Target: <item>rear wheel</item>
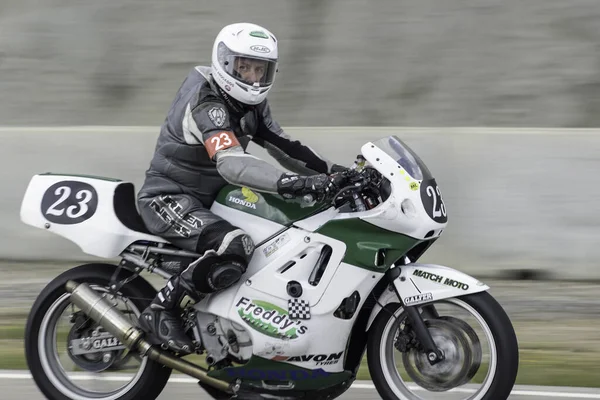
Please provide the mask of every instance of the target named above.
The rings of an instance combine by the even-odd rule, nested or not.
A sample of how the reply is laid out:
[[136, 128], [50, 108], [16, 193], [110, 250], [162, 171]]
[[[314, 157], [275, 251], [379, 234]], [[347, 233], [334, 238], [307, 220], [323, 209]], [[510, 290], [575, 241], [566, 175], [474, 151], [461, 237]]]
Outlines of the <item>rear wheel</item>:
[[[65, 288], [66, 281], [84, 282], [108, 298], [125, 315], [136, 325], [138, 316], [156, 295], [156, 291], [144, 278], [138, 277], [124, 285], [116, 295], [109, 294], [109, 284], [117, 268], [108, 264], [86, 264], [67, 271], [57, 277], [44, 288], [35, 302], [28, 318], [25, 334], [25, 350], [27, 363], [37, 385], [47, 398], [52, 400], [83, 399], [115, 400], [155, 399], [166, 385], [171, 373], [170, 369], [125, 348], [118, 340], [89, 318], [70, 301], [70, 295]], [[131, 271], [121, 270], [116, 280], [121, 280], [131, 276]]]
[[445, 360], [432, 366], [422, 352], [418, 351], [406, 316], [400, 303], [387, 304], [377, 316], [370, 330], [367, 351], [369, 371], [379, 394], [384, 399], [415, 400], [439, 398], [439, 393], [454, 389], [452, 393], [445, 394], [449, 399], [482, 400], [500, 400], [508, 398], [516, 380], [519, 356], [517, 339], [510, 320], [502, 308], [489, 293], [483, 292], [433, 303], [436, 312], [422, 315], [436, 345], [444, 352]]

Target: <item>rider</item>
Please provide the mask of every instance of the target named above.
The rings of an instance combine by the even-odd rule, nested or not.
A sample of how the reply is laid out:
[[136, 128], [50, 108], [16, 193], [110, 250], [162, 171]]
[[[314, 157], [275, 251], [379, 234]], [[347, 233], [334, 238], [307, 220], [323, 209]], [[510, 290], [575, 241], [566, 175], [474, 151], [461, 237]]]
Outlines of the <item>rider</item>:
[[[308, 147], [290, 138], [272, 118], [266, 96], [273, 86], [278, 66], [278, 47], [276, 37], [264, 27], [248, 23], [238, 23], [224, 27], [214, 41], [211, 67], [198, 66], [192, 69], [177, 93], [160, 131], [154, 155], [138, 197], [141, 216], [150, 232], [166, 239], [175, 246], [202, 254], [181, 273], [171, 278], [141, 315], [140, 325], [154, 344], [164, 344], [176, 352], [190, 353], [194, 345], [184, 332], [181, 317], [182, 309], [190, 300], [197, 303], [204, 295], [228, 288], [240, 280], [254, 251], [254, 243], [248, 234], [209, 210], [218, 193], [227, 183], [248, 187], [257, 191], [276, 193], [288, 199], [309, 194], [321, 199], [341, 186], [343, 167], [333, 164]], [[262, 146], [284, 167], [298, 174], [287, 173], [244, 151], [251, 140]]]

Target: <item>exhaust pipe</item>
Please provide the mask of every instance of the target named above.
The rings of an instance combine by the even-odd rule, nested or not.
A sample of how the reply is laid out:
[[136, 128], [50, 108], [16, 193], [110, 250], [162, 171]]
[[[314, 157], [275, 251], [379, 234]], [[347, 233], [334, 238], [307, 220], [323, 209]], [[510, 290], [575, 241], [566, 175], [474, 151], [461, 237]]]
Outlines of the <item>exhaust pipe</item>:
[[143, 333], [138, 329], [112, 304], [85, 283], [78, 283], [70, 280], [65, 285], [66, 289], [71, 295], [71, 301], [77, 306], [88, 316], [121, 341], [127, 348], [137, 351], [143, 356], [147, 356], [152, 360], [171, 368], [193, 377], [217, 389], [233, 394], [233, 388], [229, 383], [210, 377], [205, 369], [187, 361], [176, 357], [161, 349], [154, 347], [143, 338]]

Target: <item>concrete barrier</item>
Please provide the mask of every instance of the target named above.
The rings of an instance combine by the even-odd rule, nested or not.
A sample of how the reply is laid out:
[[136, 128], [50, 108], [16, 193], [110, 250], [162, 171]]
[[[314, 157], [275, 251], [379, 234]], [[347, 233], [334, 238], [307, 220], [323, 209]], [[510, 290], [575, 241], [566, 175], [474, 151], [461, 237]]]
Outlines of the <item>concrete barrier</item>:
[[[600, 279], [598, 234], [600, 223], [600, 180], [597, 175], [600, 170], [600, 129], [431, 128], [311, 127], [285, 129], [294, 137], [311, 146], [338, 163], [350, 164], [365, 141], [393, 134], [403, 139], [419, 154], [432, 171], [442, 190], [449, 214], [449, 225], [443, 236], [421, 260], [449, 265], [476, 276], [505, 276], [511, 273], [540, 275], [547, 278], [584, 280]], [[62, 172], [103, 175], [131, 181], [139, 188], [152, 155], [159, 127], [91, 127], [17, 128], [0, 128], [0, 181], [2, 189], [0, 200], [0, 258], [20, 260], [62, 260], [73, 261], [92, 258], [84, 254], [73, 244], [64, 239], [20, 223], [19, 216], [20, 201], [31, 176], [43, 172]], [[251, 145], [250, 152], [272, 160], [263, 149]]]

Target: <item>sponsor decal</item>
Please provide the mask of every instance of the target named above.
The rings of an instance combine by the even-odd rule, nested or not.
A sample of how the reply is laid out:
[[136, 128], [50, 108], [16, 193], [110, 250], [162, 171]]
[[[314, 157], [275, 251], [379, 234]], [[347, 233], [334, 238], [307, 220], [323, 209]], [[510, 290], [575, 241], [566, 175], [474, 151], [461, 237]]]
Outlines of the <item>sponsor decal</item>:
[[241, 192], [242, 190], [242, 194], [247, 201], [251, 203], [255, 203], [259, 201], [258, 195], [248, 188], [246, 187], [242, 187]]
[[111, 337], [109, 338], [97, 339], [92, 342], [93, 347], [98, 350], [103, 349], [120, 346], [123, 344], [115, 337]]
[[280, 339], [296, 339], [308, 332], [308, 327], [302, 323], [304, 321], [292, 321], [289, 316], [287, 311], [279, 307], [264, 301], [252, 300], [245, 297], [241, 297], [236, 304], [238, 314], [246, 324], [255, 330], [265, 335]]
[[227, 200], [232, 203], [241, 205], [248, 208], [256, 209], [256, 204], [259, 200], [258, 195], [248, 188], [244, 186], [241, 190], [242, 195], [244, 198], [240, 198], [233, 195], [230, 195]]
[[261, 53], [269, 53], [272, 51], [266, 46], [258, 45], [249, 46], [251, 47], [249, 48], [253, 51]]
[[309, 302], [302, 299], [294, 298], [288, 300], [288, 309], [289, 317], [294, 320], [299, 319], [303, 320], [307, 320], [311, 318], [311, 310]]
[[231, 195], [228, 197], [228, 201], [232, 203], [238, 204], [248, 208], [255, 209], [256, 209], [256, 204], [250, 202], [244, 199], [241, 199]]
[[220, 79], [221, 79], [226, 82], [227, 85], [234, 86], [234, 83], [225, 76], [217, 69], [213, 67], [213, 72], [216, 72]]
[[469, 285], [443, 276], [419, 270], [415, 270], [412, 276], [417, 276], [421, 278], [430, 280], [434, 282], [461, 289], [465, 291], [469, 289]]
[[270, 244], [266, 246], [263, 250], [263, 254], [268, 258], [269, 257], [290, 241], [289, 235], [286, 233], [277, 238]]
[[430, 280], [441, 284], [444, 278], [443, 276], [419, 270], [415, 270], [413, 274], [413, 276], [417, 276], [421, 278]]
[[313, 354], [297, 356], [285, 356], [279, 355], [270, 359], [276, 361], [299, 362], [314, 362], [317, 366], [334, 365], [338, 363], [341, 359], [343, 353], [343, 352], [328, 354]]
[[461, 289], [466, 291], [467, 290], [469, 289], [469, 285], [464, 283], [447, 278], [446, 278], [444, 282], [445, 285], [452, 286], [452, 287]]
[[293, 381], [324, 378], [329, 376], [330, 374], [322, 369], [308, 370], [272, 370], [256, 369], [234, 368], [232, 369], [227, 369], [228, 376], [234, 378], [242, 378], [258, 380], [289, 380]]
[[262, 351], [257, 352], [257, 355], [267, 358], [285, 354], [287, 352], [289, 352], [290, 346], [289, 341], [281, 341], [277, 343], [266, 342]]
[[210, 119], [215, 125], [216, 127], [221, 128], [225, 123], [226, 119], [226, 115], [227, 115], [225, 111], [222, 107], [213, 107], [208, 111], [208, 115]]
[[419, 304], [424, 302], [433, 300], [433, 298], [432, 293], [422, 293], [424, 294], [413, 295], [415, 296], [406, 297], [404, 300], [404, 304], [408, 306], [408, 305]]
[[411, 182], [409, 185], [410, 189], [414, 191], [418, 190], [419, 189], [419, 185], [418, 182]]
[[72, 354], [76, 355], [93, 353], [105, 351], [112, 351], [126, 348], [120, 340], [109, 333], [105, 332], [100, 334], [94, 334], [90, 337], [85, 337], [78, 339], [73, 339], [69, 341]]
[[292, 175], [294, 176], [289, 176], [282, 179], [281, 178], [281, 183], [283, 184], [287, 184], [287, 183], [295, 181], [299, 179], [298, 176]]

